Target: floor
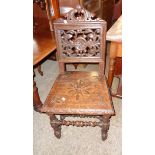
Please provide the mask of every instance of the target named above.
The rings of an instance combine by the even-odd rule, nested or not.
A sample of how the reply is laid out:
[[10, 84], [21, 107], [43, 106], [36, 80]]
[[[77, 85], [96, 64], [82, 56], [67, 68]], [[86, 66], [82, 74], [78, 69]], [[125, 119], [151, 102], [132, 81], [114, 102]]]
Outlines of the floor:
[[[62, 135], [61, 139], [55, 138], [54, 134], [49, 122], [49, 118], [47, 115], [38, 113], [34, 111], [33, 122], [33, 136], [34, 140], [33, 147], [34, 155], [121, 155], [122, 145], [122, 118], [121, 119], [122, 113], [122, 104], [121, 99], [113, 98], [113, 102], [116, 114], [116, 115], [111, 118], [110, 128], [108, 133], [108, 137], [106, 141], [101, 141], [101, 129], [98, 127], [93, 128], [91, 127], [83, 127], [79, 128], [70, 126], [69, 127], [63, 126], [62, 129]], [[35, 79], [38, 87], [42, 102], [44, 102], [47, 95], [54, 81], [58, 74], [58, 65], [56, 61], [46, 60], [42, 65], [42, 69], [44, 73], [43, 77], [39, 75], [35, 69], [36, 75]], [[98, 70], [97, 65], [87, 65], [86, 67], [82, 65], [78, 65], [78, 70]], [[67, 68], [69, 70], [74, 70], [74, 67], [72, 65], [68, 65]], [[113, 88], [115, 89], [118, 82], [115, 78]], [[108, 69], [106, 68], [106, 74]], [[74, 118], [68, 118], [71, 119], [76, 119]]]

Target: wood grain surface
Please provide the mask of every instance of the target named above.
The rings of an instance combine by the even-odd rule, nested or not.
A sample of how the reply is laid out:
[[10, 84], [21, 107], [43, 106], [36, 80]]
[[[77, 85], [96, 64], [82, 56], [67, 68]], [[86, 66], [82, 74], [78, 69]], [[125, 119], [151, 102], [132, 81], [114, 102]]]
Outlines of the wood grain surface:
[[56, 45], [54, 37], [52, 39], [52, 37], [49, 25], [48, 19], [44, 18], [36, 18], [35, 21], [37, 22], [38, 26], [36, 26], [36, 31], [33, 35], [33, 65], [35, 65], [47, 56], [56, 49]]
[[42, 112], [48, 112], [56, 114], [87, 114], [102, 115], [107, 113], [109, 114], [113, 114], [113, 109], [111, 103], [112, 103], [107, 86], [106, 80], [104, 76], [100, 76], [97, 72], [91, 71], [93, 72], [67, 72], [58, 76], [42, 108]]

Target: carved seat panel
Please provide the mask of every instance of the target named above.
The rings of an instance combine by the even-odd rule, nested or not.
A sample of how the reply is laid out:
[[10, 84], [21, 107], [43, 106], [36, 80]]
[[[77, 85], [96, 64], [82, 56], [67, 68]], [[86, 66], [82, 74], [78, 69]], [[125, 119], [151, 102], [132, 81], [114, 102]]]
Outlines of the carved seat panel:
[[60, 74], [57, 78], [47, 98], [43, 107], [42, 108], [42, 112], [47, 112], [57, 114], [87, 114], [98, 115], [109, 114], [113, 114], [113, 109], [111, 105], [111, 100], [106, 82], [105, 78], [104, 76], [100, 76], [97, 72], [91, 71], [93, 72], [67, 72], [64, 74]]

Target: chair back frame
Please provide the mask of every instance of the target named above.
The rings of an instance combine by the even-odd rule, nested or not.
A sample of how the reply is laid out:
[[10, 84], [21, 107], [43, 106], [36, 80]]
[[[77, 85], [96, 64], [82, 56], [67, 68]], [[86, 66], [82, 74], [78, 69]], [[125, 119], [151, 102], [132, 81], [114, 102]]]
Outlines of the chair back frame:
[[107, 27], [107, 23], [103, 20], [96, 18], [98, 19], [93, 19], [93, 16], [87, 11], [79, 7], [68, 12], [65, 19], [57, 19], [54, 23], [55, 36], [56, 40], [57, 48], [57, 59], [59, 63], [59, 65], [60, 73], [64, 73], [65, 69], [65, 63], [99, 63], [99, 73], [104, 74], [105, 58], [106, 33]]

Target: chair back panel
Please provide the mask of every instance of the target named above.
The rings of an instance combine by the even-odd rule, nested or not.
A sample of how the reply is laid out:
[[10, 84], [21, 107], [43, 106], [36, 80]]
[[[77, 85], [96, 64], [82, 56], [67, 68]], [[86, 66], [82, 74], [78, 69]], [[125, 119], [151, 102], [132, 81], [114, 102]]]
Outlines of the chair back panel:
[[92, 15], [87, 11], [79, 7], [68, 12], [65, 19], [59, 19], [54, 22], [54, 27], [57, 46], [57, 57], [59, 62], [66, 63], [80, 63], [78, 62], [85, 63], [102, 63], [103, 65], [105, 58], [105, 51], [106, 31], [107, 23], [103, 20], [98, 19], [94, 19]]

